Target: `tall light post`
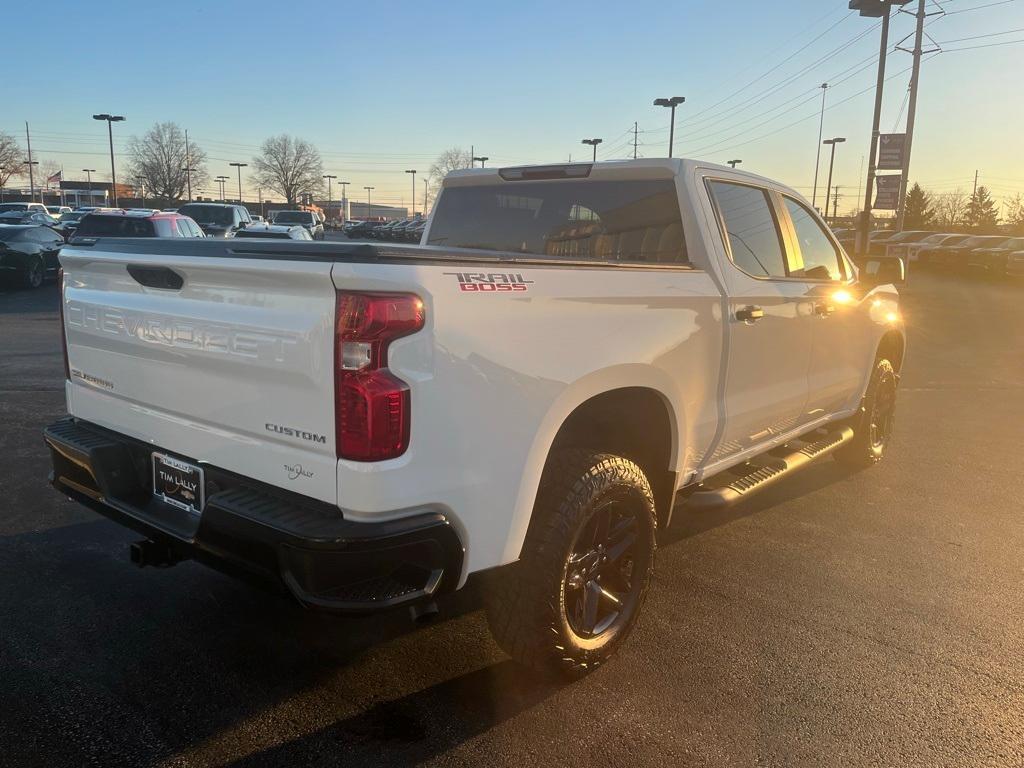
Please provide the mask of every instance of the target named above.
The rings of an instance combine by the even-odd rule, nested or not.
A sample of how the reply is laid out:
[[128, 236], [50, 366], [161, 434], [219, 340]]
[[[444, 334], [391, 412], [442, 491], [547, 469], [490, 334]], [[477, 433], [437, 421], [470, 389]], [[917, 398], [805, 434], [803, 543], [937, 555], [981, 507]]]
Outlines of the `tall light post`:
[[371, 194], [375, 187], [371, 186], [364, 186], [364, 190], [366, 190], [368, 199], [367, 219], [368, 221], [372, 214], [372, 203]]
[[124, 121], [124, 116], [114, 115], [105, 113], [93, 115], [93, 119], [98, 120], [105, 120], [108, 124], [108, 133], [111, 168], [111, 182], [113, 207], [118, 207], [114, 153], [112, 137], [112, 123]]
[[591, 138], [589, 139], [584, 139], [580, 142], [583, 144], [592, 146], [593, 152], [592, 161], [596, 163], [596, 153], [598, 145], [604, 141], [600, 138]]
[[490, 158], [486, 156], [474, 156], [472, 159], [473, 163], [477, 161], [481, 162], [481, 168], [485, 167], [485, 162]]
[[346, 181], [340, 181], [339, 184], [342, 188], [341, 200], [342, 214], [342, 219], [347, 220], [348, 211], [347, 202], [347, 186], [351, 183]]
[[222, 175], [215, 178], [220, 185], [221, 202], [226, 202], [225, 183], [229, 177]]
[[338, 177], [335, 175], [330, 174], [326, 174], [321, 177], [328, 180], [328, 212], [329, 214], [332, 200], [332, 181]]
[[[824, 117], [826, 93], [829, 86], [826, 81], [819, 86], [822, 90], [822, 100], [819, 125], [819, 130], [818, 143], [816, 146], [816, 157], [814, 181], [812, 196], [812, 207], [816, 207], [816, 196], [820, 163], [820, 150], [823, 134], [823, 121]], [[826, 198], [826, 211], [827, 209], [827, 196]]]
[[829, 199], [831, 192], [831, 188], [834, 162], [836, 145], [847, 140], [843, 137], [836, 137], [824, 141], [823, 145], [831, 145], [831, 152], [827, 187], [825, 199], [825, 213], [827, 217]]
[[415, 207], [416, 184], [415, 179], [417, 171], [414, 168], [409, 170], [405, 170], [405, 173], [412, 175], [412, 214], [415, 218]]
[[424, 186], [423, 209], [423, 216], [426, 217], [428, 208], [428, 199], [429, 179], [427, 178], [422, 179]]
[[38, 161], [30, 160], [26, 160], [21, 163], [28, 166], [30, 178], [30, 201], [35, 201], [34, 192], [34, 166], [39, 165]]
[[736, 165], [741, 164], [743, 161], [740, 159], [732, 159], [734, 160], [730, 160], [726, 161], [728, 165], [730, 165], [731, 168], [735, 169]]
[[242, 195], [241, 172], [241, 167], [247, 167], [248, 163], [232, 162], [228, 164], [237, 169], [238, 185], [239, 205], [242, 205]]
[[671, 109], [670, 133], [668, 157], [671, 158], [673, 154], [674, 132], [675, 111], [678, 105], [685, 102], [685, 97], [678, 96], [669, 98], [659, 98], [654, 100], [653, 105], [658, 106], [667, 107]]

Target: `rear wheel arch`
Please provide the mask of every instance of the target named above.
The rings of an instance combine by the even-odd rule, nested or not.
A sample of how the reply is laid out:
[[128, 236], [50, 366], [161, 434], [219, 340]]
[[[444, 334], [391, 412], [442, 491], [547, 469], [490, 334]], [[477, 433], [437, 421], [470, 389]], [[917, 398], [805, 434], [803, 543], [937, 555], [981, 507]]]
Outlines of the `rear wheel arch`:
[[[573, 448], [586, 449], [620, 456], [636, 463], [647, 477], [654, 494], [660, 528], [670, 522], [676, 479], [674, 462], [679, 450], [679, 431], [674, 410], [662, 393], [650, 387], [637, 386], [613, 389], [595, 395], [577, 405], [563, 421], [548, 450], [548, 461], [558, 452]], [[544, 471], [549, 469], [547, 462]]]

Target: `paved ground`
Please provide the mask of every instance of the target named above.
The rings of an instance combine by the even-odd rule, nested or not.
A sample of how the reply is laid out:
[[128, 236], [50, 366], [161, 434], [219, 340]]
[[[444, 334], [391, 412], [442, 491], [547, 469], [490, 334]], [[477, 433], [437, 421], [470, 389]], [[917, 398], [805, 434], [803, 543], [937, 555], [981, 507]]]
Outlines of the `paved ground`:
[[658, 577], [639, 628], [618, 660], [581, 682], [558, 688], [532, 679], [506, 660], [489, 638], [475, 594], [460, 595], [437, 624], [413, 629], [401, 615], [353, 622], [321, 618], [191, 563], [167, 570], [137, 570], [126, 562], [131, 534], [60, 498], [45, 485], [47, 468], [39, 429], [63, 411], [55, 288], [0, 295], [0, 639], [0, 765], [468, 765], [1019, 766], [1024, 764], [1024, 527], [1020, 487], [1024, 414], [1024, 289], [980, 283], [962, 284], [923, 276], [909, 287], [906, 308], [912, 343], [903, 383], [897, 444], [883, 466], [849, 476], [827, 461], [728, 515], [700, 521], [682, 513], [661, 550]]

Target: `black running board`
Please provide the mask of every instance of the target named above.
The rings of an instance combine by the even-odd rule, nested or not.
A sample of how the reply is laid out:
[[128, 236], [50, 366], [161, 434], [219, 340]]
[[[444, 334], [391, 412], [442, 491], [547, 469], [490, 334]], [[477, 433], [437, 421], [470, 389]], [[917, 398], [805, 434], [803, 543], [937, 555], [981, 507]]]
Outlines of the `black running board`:
[[686, 499], [686, 508], [698, 511], [714, 511], [737, 503], [762, 490], [810, 463], [833, 452], [853, 439], [854, 434], [850, 426], [826, 431], [817, 431], [804, 436], [798, 441], [799, 447], [787, 444], [754, 458], [750, 462], [717, 474], [706, 480]]

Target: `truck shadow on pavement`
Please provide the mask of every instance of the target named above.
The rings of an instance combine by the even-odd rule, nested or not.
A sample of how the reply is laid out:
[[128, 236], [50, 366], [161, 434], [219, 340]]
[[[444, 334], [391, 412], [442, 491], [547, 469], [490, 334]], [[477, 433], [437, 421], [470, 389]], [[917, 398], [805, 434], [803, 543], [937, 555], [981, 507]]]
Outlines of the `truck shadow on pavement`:
[[[413, 625], [402, 611], [365, 619], [345, 619], [308, 613], [293, 603], [191, 563], [164, 570], [135, 570], [127, 562], [127, 544], [137, 536], [103, 520], [0, 538], [0, 614], [4, 630], [0, 635], [0, 704], [6, 723], [0, 731], [0, 750], [25, 764], [112, 764], [159, 765], [168, 762], [246, 766], [348, 762], [361, 765], [418, 763], [449, 751], [553, 697], [565, 696], [570, 707], [573, 688], [536, 678], [506, 659], [490, 639], [480, 609], [480, 582], [443, 601], [441, 618], [428, 626]], [[847, 471], [827, 461], [726, 512], [699, 518], [677, 508], [673, 526], [661, 536], [665, 547], [843, 479]]]

